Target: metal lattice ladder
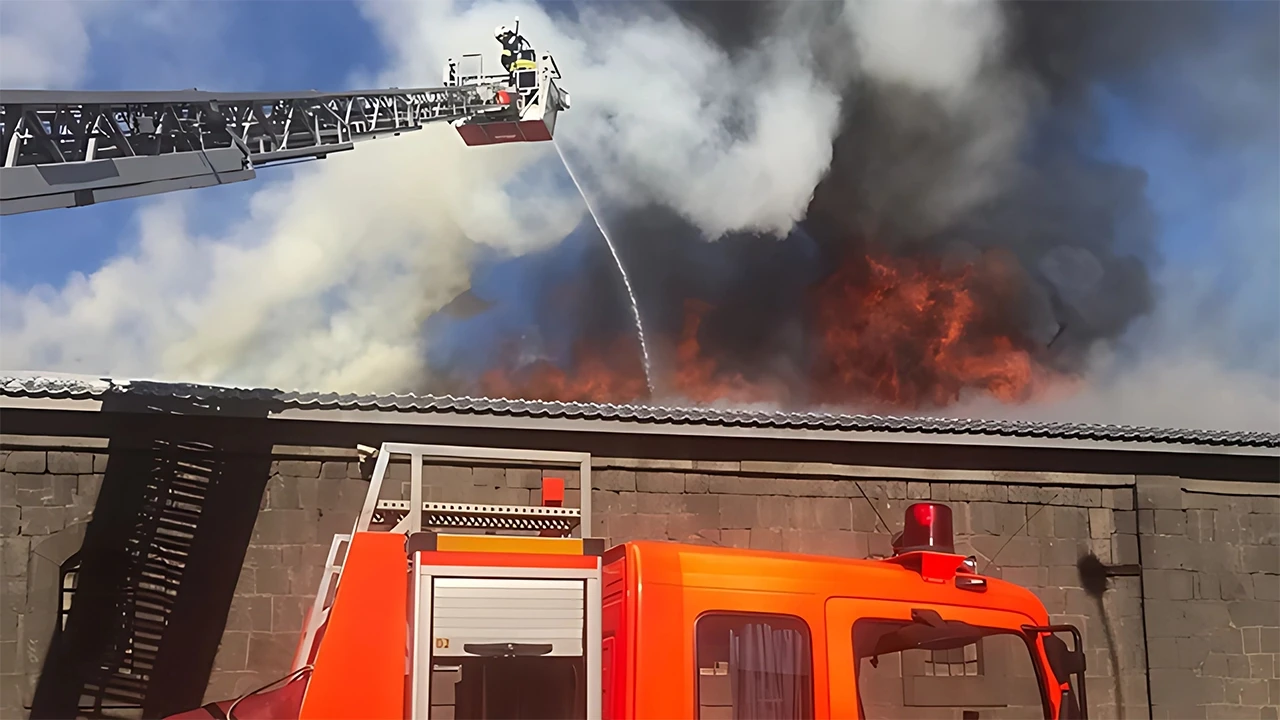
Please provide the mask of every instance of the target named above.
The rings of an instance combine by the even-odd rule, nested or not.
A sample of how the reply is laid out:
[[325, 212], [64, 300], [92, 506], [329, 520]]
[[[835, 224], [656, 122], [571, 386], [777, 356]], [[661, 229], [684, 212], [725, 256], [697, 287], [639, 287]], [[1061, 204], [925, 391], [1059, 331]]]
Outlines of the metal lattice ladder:
[[316, 637], [319, 630], [327, 620], [333, 602], [336, 596], [337, 581], [342, 569], [342, 563], [351, 539], [351, 535], [334, 535], [317, 593], [308, 616], [297, 655], [291, 669], [296, 672], [311, 664]]

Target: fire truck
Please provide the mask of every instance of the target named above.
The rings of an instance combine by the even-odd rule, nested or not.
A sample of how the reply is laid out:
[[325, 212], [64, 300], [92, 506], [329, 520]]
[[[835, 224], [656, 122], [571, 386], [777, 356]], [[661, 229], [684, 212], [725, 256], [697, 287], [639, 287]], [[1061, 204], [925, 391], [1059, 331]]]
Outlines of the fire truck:
[[[908, 506], [890, 558], [861, 560], [668, 542], [626, 542], [611, 548], [579, 531], [590, 526], [590, 459], [584, 454], [388, 443], [363, 450], [372, 465], [370, 487], [352, 533], [335, 538], [290, 675], [241, 697], [173, 716], [174, 720], [221, 719], [384, 720], [697, 718], [701, 720], [857, 718], [1085, 718], [1087, 705], [1083, 647], [1077, 627], [1051, 624], [1043, 604], [1025, 588], [980, 573], [975, 559], [956, 553], [949, 507], [925, 501]], [[470, 505], [424, 501], [423, 460], [500, 458], [531, 463], [580, 462], [580, 507], [566, 507], [564, 480], [544, 478], [539, 506]], [[968, 696], [964, 667], [980, 645], [996, 700]], [[411, 472], [406, 492], [385, 482], [391, 456], [407, 457]], [[915, 677], [907, 669], [922, 663], [954, 668], [950, 674]]]

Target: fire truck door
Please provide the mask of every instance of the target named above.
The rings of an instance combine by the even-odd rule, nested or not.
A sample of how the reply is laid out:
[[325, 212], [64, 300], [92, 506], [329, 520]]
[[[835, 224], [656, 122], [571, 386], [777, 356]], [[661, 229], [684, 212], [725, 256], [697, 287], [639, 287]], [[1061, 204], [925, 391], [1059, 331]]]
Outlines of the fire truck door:
[[588, 698], [600, 692], [599, 678], [599, 646], [586, 642], [591, 623], [599, 633], [599, 613], [588, 613], [590, 595], [594, 595], [598, 607], [598, 580], [591, 578], [483, 577], [423, 576], [419, 586], [422, 596], [415, 629], [416, 661], [415, 720], [483, 720], [513, 718], [572, 720], [598, 717], [598, 701], [590, 713]]

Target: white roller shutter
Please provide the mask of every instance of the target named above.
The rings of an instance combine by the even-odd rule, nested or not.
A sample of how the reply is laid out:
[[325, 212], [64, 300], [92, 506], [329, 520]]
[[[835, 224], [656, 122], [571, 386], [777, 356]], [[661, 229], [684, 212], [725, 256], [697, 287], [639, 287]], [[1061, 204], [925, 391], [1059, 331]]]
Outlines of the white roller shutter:
[[500, 643], [549, 644], [553, 647], [550, 656], [581, 656], [583, 652], [584, 605], [585, 585], [581, 580], [501, 579], [497, 578], [435, 578], [434, 583], [433, 612], [434, 655], [438, 657], [467, 656], [464, 645]]

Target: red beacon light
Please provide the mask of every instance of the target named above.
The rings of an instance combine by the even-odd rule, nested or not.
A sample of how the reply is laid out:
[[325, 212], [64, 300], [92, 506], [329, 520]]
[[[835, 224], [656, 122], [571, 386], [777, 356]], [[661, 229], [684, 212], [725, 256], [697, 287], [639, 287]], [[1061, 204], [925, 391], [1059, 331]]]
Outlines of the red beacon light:
[[957, 563], [954, 542], [952, 512], [948, 506], [937, 503], [916, 503], [907, 508], [903, 531], [895, 536], [893, 542], [894, 562], [916, 570], [927, 583], [947, 583], [953, 580], [958, 589], [976, 592], [986, 592], [988, 586], [984, 578], [960, 577], [959, 573], [977, 574], [976, 558], [969, 557]]
[[897, 554], [922, 551], [955, 554], [952, 513], [948, 506], [938, 503], [915, 503], [907, 508], [903, 530], [899, 537], [894, 549]]

